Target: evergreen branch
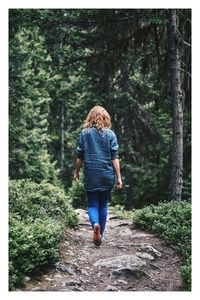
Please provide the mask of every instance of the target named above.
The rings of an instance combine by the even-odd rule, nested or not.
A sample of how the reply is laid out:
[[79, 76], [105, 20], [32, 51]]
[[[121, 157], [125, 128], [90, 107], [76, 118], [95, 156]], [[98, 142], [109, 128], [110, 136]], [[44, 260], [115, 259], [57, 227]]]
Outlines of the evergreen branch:
[[180, 35], [181, 39], [182, 42], [186, 45], [190, 47], [191, 47], [191, 44], [190, 44], [184, 40], [183, 36], [182, 36], [177, 27], [176, 26], [176, 30], [179, 35]]
[[187, 74], [191, 77], [192, 77], [192, 74], [185, 70], [181, 68], [178, 69], [186, 73]]

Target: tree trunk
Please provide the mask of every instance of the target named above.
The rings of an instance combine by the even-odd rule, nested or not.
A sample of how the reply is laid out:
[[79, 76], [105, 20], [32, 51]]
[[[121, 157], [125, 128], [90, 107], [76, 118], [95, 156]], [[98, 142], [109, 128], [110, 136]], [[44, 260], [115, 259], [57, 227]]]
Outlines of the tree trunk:
[[183, 118], [182, 95], [180, 73], [180, 65], [179, 52], [177, 42], [176, 30], [177, 26], [177, 19], [176, 10], [172, 9], [169, 12], [169, 28], [168, 32], [169, 50], [169, 57], [170, 79], [170, 85], [172, 100], [173, 108], [172, 112], [173, 122], [173, 127], [172, 150], [172, 167], [171, 171], [170, 192], [170, 200], [175, 200], [180, 201], [182, 196], [183, 167]]
[[122, 80], [121, 81], [122, 97], [123, 117], [124, 137], [123, 135], [124, 145], [125, 168], [124, 171], [125, 178], [126, 198], [126, 209], [130, 209], [133, 205], [133, 173], [130, 168], [131, 164], [130, 156], [129, 151], [129, 142], [131, 138], [129, 125], [130, 125], [129, 119], [129, 115], [128, 94], [128, 82], [129, 78], [127, 61], [125, 57], [122, 62], [121, 69]]
[[[60, 153], [60, 168], [61, 176], [63, 176], [64, 172], [64, 167], [65, 153], [64, 140], [64, 136], [65, 118], [64, 101], [64, 99], [61, 99], [61, 110], [60, 133], [60, 140], [61, 144]], [[63, 48], [63, 29], [62, 14], [62, 10], [60, 13], [61, 18], [60, 31], [60, 50], [64, 49]], [[59, 53], [59, 61], [61, 61], [61, 57]], [[60, 66], [60, 70], [61, 72], [61, 68]]]
[[64, 139], [64, 124], [65, 120], [64, 111], [64, 102], [62, 99], [61, 102], [62, 100], [61, 105], [61, 129], [60, 127], [61, 131], [61, 157], [60, 164], [61, 170], [61, 174], [63, 174], [64, 170], [64, 166], [65, 154]]
[[[156, 82], [157, 88], [160, 92], [161, 84], [161, 61], [160, 48], [158, 34], [158, 26], [156, 25], [154, 25], [154, 32], [155, 46], [157, 59], [158, 67], [158, 72]], [[158, 111], [160, 107], [160, 99], [159, 95], [155, 97], [155, 110]]]

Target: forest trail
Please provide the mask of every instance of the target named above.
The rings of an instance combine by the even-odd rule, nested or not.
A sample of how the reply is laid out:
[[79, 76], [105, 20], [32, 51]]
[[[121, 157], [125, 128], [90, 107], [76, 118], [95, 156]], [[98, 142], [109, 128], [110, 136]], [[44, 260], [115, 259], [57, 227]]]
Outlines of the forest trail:
[[182, 284], [180, 274], [181, 259], [173, 249], [169, 247], [161, 240], [154, 235], [135, 228], [131, 221], [122, 219], [109, 211], [108, 217], [105, 240], [100, 247], [95, 246], [92, 241], [93, 235], [86, 210], [78, 209], [80, 219], [78, 229], [75, 230], [66, 228], [64, 238], [61, 247], [61, 254], [60, 261], [56, 263], [55, 268], [33, 280], [27, 277], [27, 286], [19, 291], [29, 291], [114, 291], [177, 291], [182, 290]]

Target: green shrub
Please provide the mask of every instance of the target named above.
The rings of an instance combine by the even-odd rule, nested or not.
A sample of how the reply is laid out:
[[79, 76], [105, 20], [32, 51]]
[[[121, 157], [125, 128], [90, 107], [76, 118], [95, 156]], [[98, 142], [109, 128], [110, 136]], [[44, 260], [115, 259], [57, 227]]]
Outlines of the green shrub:
[[9, 288], [11, 289], [22, 284], [25, 275], [29, 275], [36, 272], [40, 271], [44, 267], [51, 265], [58, 258], [59, 254], [59, 243], [61, 239], [62, 235], [62, 227], [61, 222], [55, 221], [49, 218], [43, 219], [35, 219], [35, 221], [28, 224], [21, 220], [20, 216], [16, 214], [10, 213], [9, 222]]
[[77, 225], [77, 217], [63, 190], [60, 188], [44, 182], [39, 184], [28, 180], [11, 180], [9, 184], [9, 210], [20, 215], [22, 219], [26, 219], [28, 217], [30, 222], [31, 218], [33, 220], [36, 218], [43, 218], [50, 217], [56, 219], [63, 219], [66, 223], [68, 225], [72, 227]]
[[110, 204], [112, 207], [120, 205], [121, 206], [125, 206], [126, 202], [126, 197], [125, 188], [122, 188], [122, 190], [118, 190], [114, 187], [112, 190], [111, 195]]
[[66, 224], [73, 227], [77, 225], [78, 219], [63, 190], [50, 184], [44, 182], [39, 184], [28, 180], [11, 180], [9, 186], [9, 209], [10, 213], [9, 224], [9, 286], [10, 290], [22, 284], [26, 275], [36, 273], [51, 265], [58, 257], [59, 253], [59, 244], [62, 236], [64, 224]]
[[183, 178], [183, 198], [188, 200], [191, 201], [191, 174], [185, 174], [185, 176]]
[[191, 271], [192, 273], [191, 268], [191, 257], [190, 255], [189, 259], [187, 259], [184, 265], [184, 266], [181, 267], [181, 273], [183, 280], [184, 283], [187, 290], [190, 291], [191, 289]]
[[125, 207], [119, 204], [118, 204], [114, 206], [110, 206], [109, 209], [109, 211], [113, 212], [115, 214], [121, 218], [124, 219], [129, 219], [129, 220], [133, 218], [134, 212], [133, 210], [126, 210], [123, 208]]
[[86, 208], [87, 206], [87, 199], [86, 194], [84, 188], [83, 182], [81, 180], [77, 182], [73, 182], [71, 187], [68, 189], [67, 196], [68, 199], [74, 208]]
[[184, 201], [177, 202], [173, 201], [171, 202], [167, 202], [161, 203], [157, 206], [153, 205], [148, 206], [142, 209], [137, 210], [133, 216], [133, 220], [136, 225], [144, 229], [156, 232], [162, 238], [166, 240], [169, 244], [174, 246], [179, 252], [183, 258], [183, 266], [181, 269], [183, 281], [185, 286], [187, 290], [190, 290], [191, 278], [191, 266], [189, 258], [191, 257], [191, 203]]

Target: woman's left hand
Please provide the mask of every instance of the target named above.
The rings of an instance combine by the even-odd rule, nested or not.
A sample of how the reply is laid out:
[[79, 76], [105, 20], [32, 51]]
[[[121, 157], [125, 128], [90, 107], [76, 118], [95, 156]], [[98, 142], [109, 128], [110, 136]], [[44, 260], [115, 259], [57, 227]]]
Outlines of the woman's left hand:
[[122, 182], [121, 178], [118, 178], [116, 184], [116, 186], [118, 190], [122, 189]]

